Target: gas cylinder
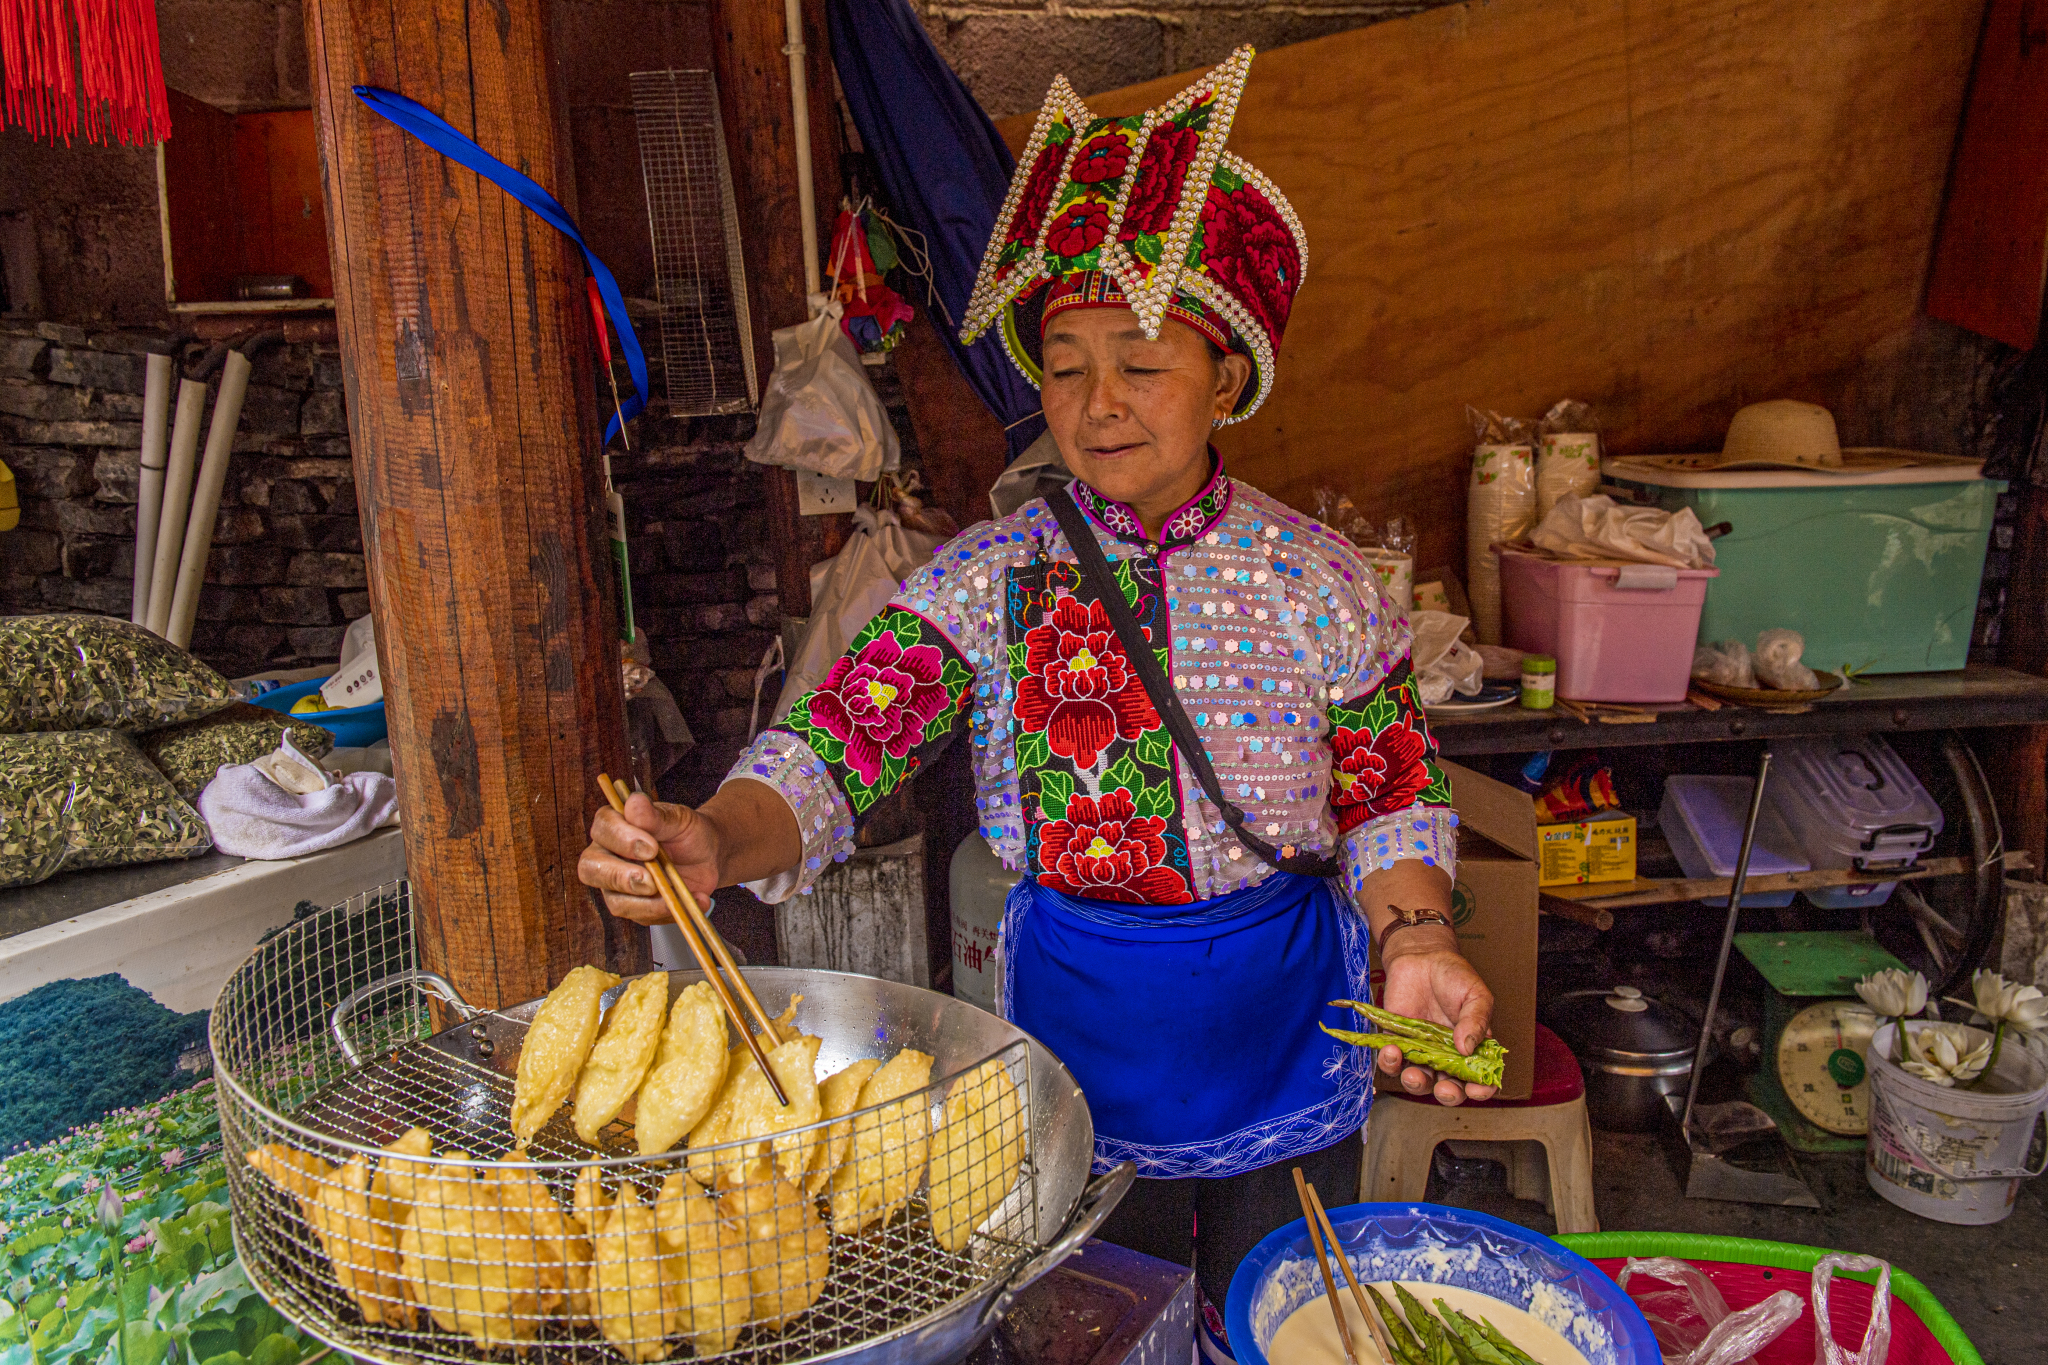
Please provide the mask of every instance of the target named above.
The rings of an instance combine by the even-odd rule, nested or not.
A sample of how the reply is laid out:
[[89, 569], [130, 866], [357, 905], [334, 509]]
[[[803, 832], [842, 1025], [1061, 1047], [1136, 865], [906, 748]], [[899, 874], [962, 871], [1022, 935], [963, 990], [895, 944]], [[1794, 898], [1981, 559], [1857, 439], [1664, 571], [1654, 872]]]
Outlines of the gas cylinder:
[[955, 997], [995, 1013], [1001, 973], [999, 935], [1006, 897], [1022, 876], [1004, 867], [980, 834], [970, 834], [957, 846], [949, 865], [952, 936], [952, 987]]

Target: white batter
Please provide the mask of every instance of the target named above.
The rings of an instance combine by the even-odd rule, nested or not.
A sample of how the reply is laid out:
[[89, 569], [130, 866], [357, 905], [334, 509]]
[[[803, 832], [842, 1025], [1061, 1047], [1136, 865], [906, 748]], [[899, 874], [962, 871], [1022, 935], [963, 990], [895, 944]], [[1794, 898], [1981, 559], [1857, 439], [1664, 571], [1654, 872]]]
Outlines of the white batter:
[[[1472, 1319], [1483, 1318], [1541, 1365], [1587, 1365], [1585, 1357], [1555, 1330], [1520, 1308], [1458, 1286], [1405, 1281], [1401, 1284], [1426, 1307], [1434, 1310], [1436, 1298]], [[1348, 1365], [1327, 1300], [1320, 1296], [1305, 1303], [1283, 1322], [1265, 1353], [1272, 1365]], [[1340, 1284], [1339, 1296], [1360, 1365], [1390, 1365], [1378, 1351], [1348, 1287]], [[1375, 1285], [1389, 1304], [1399, 1307], [1389, 1285]]]

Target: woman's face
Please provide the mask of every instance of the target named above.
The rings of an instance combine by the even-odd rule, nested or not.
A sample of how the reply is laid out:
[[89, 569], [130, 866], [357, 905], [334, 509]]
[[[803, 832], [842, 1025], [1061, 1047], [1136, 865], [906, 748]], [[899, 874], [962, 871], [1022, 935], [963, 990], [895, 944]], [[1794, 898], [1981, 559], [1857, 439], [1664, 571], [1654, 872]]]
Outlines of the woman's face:
[[1172, 318], [1163, 321], [1157, 339], [1147, 338], [1131, 310], [1118, 308], [1076, 308], [1054, 314], [1044, 332], [1042, 403], [1047, 423], [1071, 471], [1101, 494], [1132, 506], [1156, 535], [1157, 522], [1195, 494], [1207, 477], [1207, 444], [1215, 419], [1231, 413], [1250, 374], [1249, 362], [1234, 353], [1215, 360], [1201, 334]]

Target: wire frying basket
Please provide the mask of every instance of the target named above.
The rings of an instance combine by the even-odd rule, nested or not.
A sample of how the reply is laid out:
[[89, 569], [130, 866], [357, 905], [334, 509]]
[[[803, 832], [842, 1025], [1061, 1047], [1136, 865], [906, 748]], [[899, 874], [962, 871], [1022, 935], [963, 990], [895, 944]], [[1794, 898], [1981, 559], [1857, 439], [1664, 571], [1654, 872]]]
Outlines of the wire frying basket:
[[[653, 1362], [677, 1357], [754, 1362], [864, 1357], [919, 1358], [918, 1342], [959, 1343], [956, 1317], [982, 1332], [1019, 1288], [1068, 1253], [1113, 1206], [1122, 1185], [1071, 1222], [1061, 1197], [1041, 1229], [1043, 1148], [1072, 1152], [1071, 1121], [1033, 1123], [1034, 1072], [1056, 1072], [1065, 1109], [1080, 1102], [1064, 1069], [1021, 1033], [989, 1051], [943, 1056], [924, 1084], [915, 1072], [872, 1104], [804, 1124], [806, 1097], [794, 1093], [787, 1131], [641, 1156], [628, 1107], [587, 1145], [564, 1107], [518, 1153], [509, 1120], [518, 1054], [537, 1003], [478, 1012], [416, 961], [409, 890], [401, 881], [299, 922], [257, 949], [225, 987], [210, 1020], [237, 1248], [251, 1283], [306, 1332], [359, 1358], [404, 1365], [502, 1360]], [[816, 1072], [877, 1074], [900, 1049], [882, 1022], [833, 1006], [829, 992], [855, 982], [898, 993], [915, 989], [857, 978], [759, 969], [753, 980], [817, 977], [823, 1008], [798, 1007], [796, 1030], [818, 1024]], [[730, 1062], [754, 1070], [742, 1046]]]

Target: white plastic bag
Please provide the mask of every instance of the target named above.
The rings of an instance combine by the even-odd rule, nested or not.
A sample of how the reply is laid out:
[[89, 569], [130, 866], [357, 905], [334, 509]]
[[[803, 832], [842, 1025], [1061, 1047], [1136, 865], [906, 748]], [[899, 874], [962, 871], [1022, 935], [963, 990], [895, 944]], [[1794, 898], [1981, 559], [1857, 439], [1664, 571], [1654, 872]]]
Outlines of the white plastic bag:
[[1755, 674], [1763, 687], [1785, 690], [1814, 690], [1821, 685], [1813, 670], [1801, 662], [1804, 646], [1803, 635], [1790, 629], [1776, 628], [1759, 633], [1754, 659]]
[[1529, 537], [1539, 547], [1556, 554], [1577, 557], [1621, 559], [1689, 569], [1712, 567], [1715, 561], [1715, 548], [1690, 507], [1672, 513], [1655, 508], [1622, 506], [1606, 495], [1580, 496], [1568, 493], [1561, 497]]
[[1738, 639], [1697, 646], [1691, 670], [1690, 677], [1729, 687], [1755, 689], [1758, 684], [1749, 648]]
[[[1616, 1281], [1643, 1311], [1652, 1328], [1666, 1365], [1738, 1365], [1751, 1359], [1796, 1321], [1804, 1307], [1796, 1294], [1781, 1290], [1747, 1309], [1731, 1313], [1719, 1290], [1698, 1267], [1674, 1258], [1631, 1258]], [[1630, 1279], [1638, 1276], [1677, 1287], [1628, 1289]]]
[[831, 477], [871, 481], [900, 465], [900, 444], [881, 401], [863, 371], [859, 355], [839, 325], [842, 306], [835, 300], [825, 305], [809, 321], [773, 332], [775, 364], [760, 411], [756, 434], [745, 447], [746, 458], [759, 463], [812, 471]]
[[[1884, 1365], [1889, 1353], [1891, 1335], [1889, 1277], [1889, 1263], [1872, 1256], [1832, 1253], [1822, 1257], [1811, 1274], [1811, 1293], [1815, 1324], [1815, 1365]], [[1874, 1292], [1872, 1313], [1859, 1350], [1846, 1352], [1834, 1340], [1827, 1298], [1831, 1281], [1837, 1270], [1860, 1272], [1877, 1271], [1879, 1276]]]
[[1468, 624], [1467, 618], [1437, 611], [1417, 611], [1411, 615], [1411, 663], [1419, 696], [1425, 706], [1440, 705], [1454, 694], [1475, 695], [1483, 688], [1484, 661], [1477, 651], [1459, 638]]
[[931, 557], [941, 538], [905, 528], [895, 512], [865, 506], [854, 511], [855, 528], [841, 551], [832, 559], [812, 568], [812, 611], [806, 632], [789, 663], [785, 682], [771, 715], [779, 720], [804, 693], [819, 684], [859, 632], [886, 606], [899, 588], [902, 580]]

